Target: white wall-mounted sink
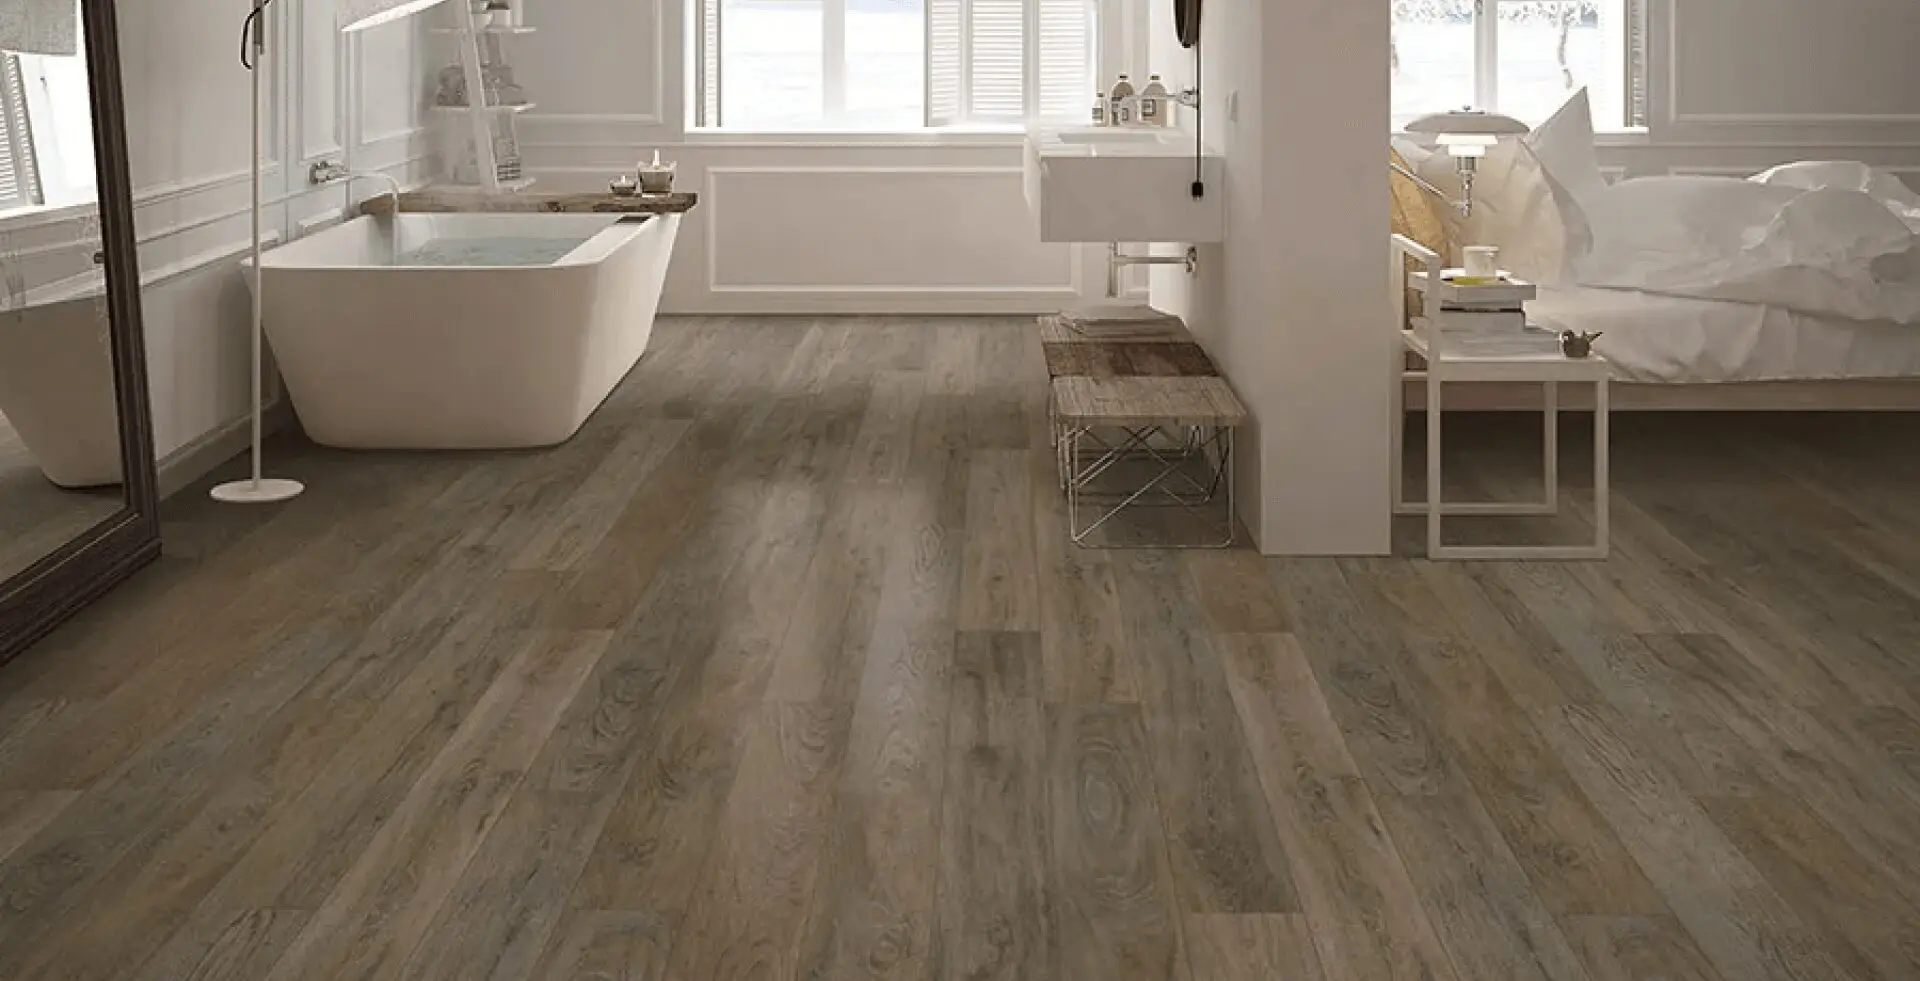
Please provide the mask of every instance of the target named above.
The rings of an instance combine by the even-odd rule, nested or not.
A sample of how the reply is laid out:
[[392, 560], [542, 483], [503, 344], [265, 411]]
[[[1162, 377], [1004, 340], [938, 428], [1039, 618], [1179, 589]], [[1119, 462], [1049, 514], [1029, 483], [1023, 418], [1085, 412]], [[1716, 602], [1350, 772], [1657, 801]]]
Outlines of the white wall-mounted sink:
[[1042, 242], [1149, 242], [1194, 243], [1218, 242], [1224, 239], [1224, 160], [1210, 149], [1200, 160], [1207, 193], [1196, 200], [1191, 192], [1195, 171], [1193, 136], [1183, 131], [1111, 127], [1091, 128], [1039, 128], [1028, 131], [1025, 150], [1025, 194], [1039, 221]]

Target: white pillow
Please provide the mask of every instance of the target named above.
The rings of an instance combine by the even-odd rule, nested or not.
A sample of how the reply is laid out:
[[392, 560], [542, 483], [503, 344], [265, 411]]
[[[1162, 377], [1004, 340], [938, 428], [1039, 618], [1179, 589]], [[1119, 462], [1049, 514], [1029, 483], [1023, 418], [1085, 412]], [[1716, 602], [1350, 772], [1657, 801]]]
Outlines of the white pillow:
[[1501, 266], [1521, 278], [1545, 286], [1560, 285], [1564, 279], [1566, 235], [1554, 196], [1530, 151], [1522, 141], [1507, 140], [1492, 148], [1479, 163], [1475, 186], [1473, 215], [1467, 220], [1464, 244], [1499, 246]]
[[1598, 164], [1588, 91], [1582, 88], [1548, 119], [1524, 138], [1523, 143], [1531, 153], [1551, 194], [1566, 236], [1564, 247], [1566, 261], [1570, 263], [1590, 248], [1592, 239], [1590, 213], [1596, 199], [1607, 190], [1608, 184]]

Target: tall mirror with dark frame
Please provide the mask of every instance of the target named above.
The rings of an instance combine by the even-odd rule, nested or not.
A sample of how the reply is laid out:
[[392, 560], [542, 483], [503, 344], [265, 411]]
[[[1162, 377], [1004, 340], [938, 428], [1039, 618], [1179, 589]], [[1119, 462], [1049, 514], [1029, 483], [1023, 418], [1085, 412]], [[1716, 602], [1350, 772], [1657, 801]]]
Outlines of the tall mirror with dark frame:
[[128, 174], [113, 0], [0, 0], [0, 661], [13, 656], [159, 552], [156, 488], [141, 337], [138, 266]]

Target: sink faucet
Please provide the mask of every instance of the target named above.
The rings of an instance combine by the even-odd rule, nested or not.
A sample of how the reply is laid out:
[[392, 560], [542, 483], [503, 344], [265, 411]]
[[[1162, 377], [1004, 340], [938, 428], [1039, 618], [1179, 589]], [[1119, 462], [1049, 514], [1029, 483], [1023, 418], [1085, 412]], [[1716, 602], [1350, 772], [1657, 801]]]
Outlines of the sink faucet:
[[1188, 87], [1181, 89], [1172, 95], [1172, 99], [1178, 104], [1191, 108], [1198, 108], [1200, 104], [1200, 91], [1198, 87]]

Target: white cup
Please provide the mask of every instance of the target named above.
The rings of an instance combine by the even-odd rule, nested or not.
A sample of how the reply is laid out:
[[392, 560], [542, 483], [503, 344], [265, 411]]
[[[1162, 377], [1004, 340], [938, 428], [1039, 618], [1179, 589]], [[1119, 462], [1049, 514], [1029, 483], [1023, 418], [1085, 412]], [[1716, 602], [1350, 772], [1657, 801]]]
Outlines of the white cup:
[[1464, 261], [1463, 275], [1471, 278], [1492, 280], [1499, 276], [1498, 264], [1499, 248], [1492, 246], [1468, 246], [1463, 249]]

